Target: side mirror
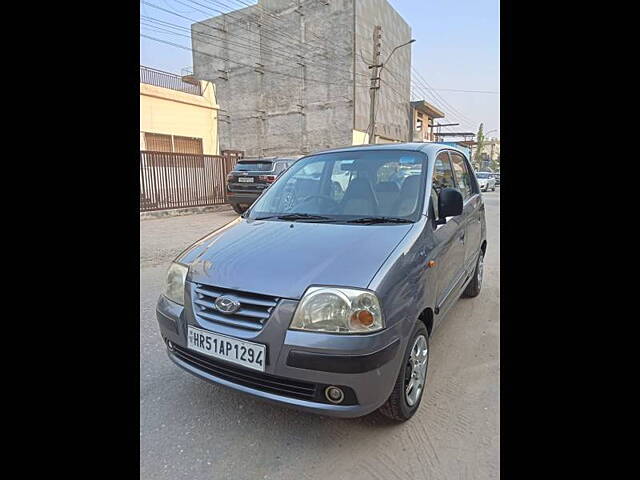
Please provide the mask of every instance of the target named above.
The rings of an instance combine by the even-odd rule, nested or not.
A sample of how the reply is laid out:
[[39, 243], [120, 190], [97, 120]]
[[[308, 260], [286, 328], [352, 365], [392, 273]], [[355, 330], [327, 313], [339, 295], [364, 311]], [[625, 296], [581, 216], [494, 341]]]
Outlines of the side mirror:
[[437, 225], [444, 224], [446, 223], [446, 217], [457, 216], [462, 214], [463, 210], [463, 198], [461, 192], [454, 188], [449, 187], [441, 190], [438, 196], [438, 208], [440, 217], [436, 222]]

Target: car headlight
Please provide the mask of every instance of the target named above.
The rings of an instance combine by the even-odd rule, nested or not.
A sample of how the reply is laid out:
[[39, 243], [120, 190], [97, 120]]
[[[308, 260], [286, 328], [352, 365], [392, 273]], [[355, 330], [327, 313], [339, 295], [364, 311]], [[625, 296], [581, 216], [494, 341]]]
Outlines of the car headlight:
[[184, 299], [185, 283], [188, 267], [178, 263], [172, 263], [167, 273], [167, 277], [166, 286], [164, 294], [168, 299], [180, 305], [184, 305]]
[[349, 334], [369, 333], [383, 329], [384, 325], [380, 306], [376, 295], [369, 291], [349, 288], [323, 287], [310, 287], [305, 293], [296, 310], [289, 329], [310, 331]]

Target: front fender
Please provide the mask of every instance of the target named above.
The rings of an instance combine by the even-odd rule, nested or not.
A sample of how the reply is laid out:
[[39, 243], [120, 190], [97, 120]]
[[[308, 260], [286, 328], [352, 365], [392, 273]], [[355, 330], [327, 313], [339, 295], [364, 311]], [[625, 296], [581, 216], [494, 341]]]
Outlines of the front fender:
[[435, 245], [427, 225], [427, 217], [423, 216], [414, 226], [383, 264], [370, 283], [368, 288], [376, 292], [380, 299], [385, 316], [385, 321], [388, 326], [403, 322], [407, 324], [401, 327], [404, 333], [409, 334], [416, 320], [425, 308], [435, 306], [435, 289], [430, 287], [435, 284], [434, 272], [426, 266], [433, 253]]

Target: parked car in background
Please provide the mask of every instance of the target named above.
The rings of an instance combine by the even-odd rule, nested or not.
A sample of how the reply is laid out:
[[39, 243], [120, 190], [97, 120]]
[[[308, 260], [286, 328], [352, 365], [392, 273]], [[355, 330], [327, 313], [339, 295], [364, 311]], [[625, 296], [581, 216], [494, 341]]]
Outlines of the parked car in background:
[[496, 181], [491, 172], [477, 172], [476, 176], [481, 189], [486, 192], [490, 189], [495, 192]]
[[493, 175], [496, 181], [496, 186], [499, 186], [500, 184], [500, 173], [494, 173]]
[[227, 184], [226, 189], [227, 203], [231, 205], [236, 212], [240, 214], [244, 213], [266, 188], [274, 182], [280, 174], [297, 160], [293, 158], [289, 158], [274, 157], [272, 158], [246, 158], [238, 161], [234, 168], [227, 176]]
[[[475, 297], [481, 292], [486, 245], [485, 205], [472, 169], [462, 150], [436, 143], [413, 143], [347, 147], [310, 155], [297, 161], [240, 217], [195, 243], [176, 258], [168, 270], [166, 288], [157, 303], [157, 318], [170, 360], [195, 376], [267, 400], [311, 412], [342, 417], [358, 417], [377, 410], [395, 420], [406, 421], [417, 411], [427, 384], [430, 337], [460, 296]], [[401, 169], [411, 172], [398, 187], [394, 174]]]

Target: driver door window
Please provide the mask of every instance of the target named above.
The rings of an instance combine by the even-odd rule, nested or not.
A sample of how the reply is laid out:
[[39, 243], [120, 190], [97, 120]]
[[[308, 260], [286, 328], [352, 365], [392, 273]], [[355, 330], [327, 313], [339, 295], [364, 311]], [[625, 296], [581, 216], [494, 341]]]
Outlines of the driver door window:
[[351, 181], [357, 177], [356, 173], [352, 168], [354, 164], [354, 160], [342, 160], [334, 162], [330, 180], [330, 197], [338, 203], [342, 201], [344, 194], [348, 187]]
[[455, 188], [453, 169], [452, 168], [448, 153], [444, 151], [439, 153], [435, 160], [434, 165], [433, 178], [432, 185], [438, 195], [443, 188]]
[[450, 152], [451, 158], [457, 185], [463, 196], [464, 201], [465, 201], [472, 196], [474, 191], [470, 174], [463, 157], [458, 153], [454, 152]]

